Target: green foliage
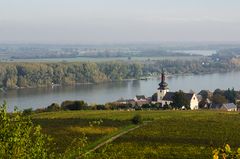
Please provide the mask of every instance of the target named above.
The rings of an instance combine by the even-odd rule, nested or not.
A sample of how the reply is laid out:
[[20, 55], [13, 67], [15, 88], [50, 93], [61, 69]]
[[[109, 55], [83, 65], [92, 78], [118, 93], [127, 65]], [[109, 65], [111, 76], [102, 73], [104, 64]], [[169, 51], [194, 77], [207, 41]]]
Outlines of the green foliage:
[[174, 93], [173, 99], [173, 103], [172, 104], [174, 108], [180, 109], [184, 106], [186, 107], [184, 108], [190, 109], [190, 102], [185, 95], [183, 91], [180, 90], [180, 91]]
[[27, 158], [40, 159], [46, 159], [53, 158], [55, 154], [51, 152], [51, 148], [52, 148], [50, 144], [51, 139], [48, 136], [41, 133], [41, 127], [39, 126], [34, 126], [29, 117], [25, 116], [24, 116], [20, 113], [16, 111], [10, 114], [7, 113], [7, 107], [5, 102], [4, 104], [0, 106], [0, 158], [18, 158], [23, 159]]
[[70, 85], [78, 83], [96, 83], [108, 81], [116, 81], [126, 79], [138, 79], [142, 76], [146, 76], [159, 73], [163, 67], [167, 70], [166, 71], [172, 74], [198, 73], [225, 72], [231, 70], [235, 70], [239, 69], [239, 65], [229, 65], [229, 61], [216, 62], [208, 61], [209, 65], [202, 65], [203, 60], [194, 60], [190, 61], [178, 60], [160, 60], [162, 61], [140, 62], [139, 61], [133, 62], [120, 61], [102, 62], [82, 62], [60, 63], [0, 63], [0, 85], [6, 88], [29, 87], [39, 87], [52, 86], [52, 84], [66, 85]]
[[163, 107], [164, 110], [171, 110], [172, 108], [172, 106], [167, 104], [166, 103]]
[[216, 94], [215, 93], [212, 97], [212, 103], [217, 104], [222, 104], [227, 103], [227, 100], [224, 95]]
[[213, 159], [240, 159], [240, 148], [239, 148], [235, 151], [231, 149], [231, 148], [227, 143], [224, 148], [220, 148], [213, 150]]
[[142, 69], [143, 65], [138, 63], [114, 62], [104, 62], [100, 63], [92, 62], [77, 62], [75, 63], [8, 63], [0, 64], [1, 71], [0, 76], [0, 83], [3, 87], [13, 89], [11, 88], [24, 87], [39, 87], [50, 86], [53, 84], [66, 85], [70, 85], [78, 83], [97, 83], [107, 81], [113, 81], [132, 78], [139, 78], [142, 74]]
[[89, 126], [91, 127], [96, 126], [100, 126], [103, 122], [103, 120], [101, 118], [100, 120], [96, 120], [89, 122]]
[[61, 110], [61, 106], [60, 108], [59, 104], [55, 103], [52, 103], [51, 105], [46, 108], [46, 111], [52, 112], [53, 111], [60, 111]]
[[99, 104], [97, 106], [96, 104], [96, 109], [99, 110], [105, 110], [106, 109], [105, 105]]
[[136, 114], [136, 116], [135, 114], [131, 120], [133, 124], [141, 124], [143, 122], [142, 117], [140, 114]]
[[208, 93], [210, 92], [206, 90], [202, 90], [200, 93], [201, 97], [202, 95], [202, 100], [207, 100], [205, 99], [210, 98], [211, 94], [212, 93]]
[[83, 101], [65, 101], [61, 104], [61, 108], [64, 110], [82, 110], [87, 109], [87, 103], [86, 103]]
[[202, 109], [207, 109], [211, 106], [210, 105], [206, 100], [207, 99], [202, 99], [199, 103], [199, 108]]
[[151, 104], [143, 104], [142, 107], [144, 109], [150, 109], [151, 108]]
[[224, 91], [224, 95], [230, 104], [231, 103], [235, 103], [236, 104], [237, 93], [236, 92], [234, 89], [235, 88], [231, 89], [232, 90], [228, 89], [227, 91]]
[[213, 95], [224, 95], [224, 91], [220, 89], [216, 89], [213, 93]]
[[29, 109], [24, 109], [23, 111], [23, 115], [28, 116], [26, 115], [31, 115], [33, 113], [33, 109], [31, 108], [27, 108]]
[[157, 93], [154, 93], [151, 98], [152, 98], [152, 101], [157, 101]]

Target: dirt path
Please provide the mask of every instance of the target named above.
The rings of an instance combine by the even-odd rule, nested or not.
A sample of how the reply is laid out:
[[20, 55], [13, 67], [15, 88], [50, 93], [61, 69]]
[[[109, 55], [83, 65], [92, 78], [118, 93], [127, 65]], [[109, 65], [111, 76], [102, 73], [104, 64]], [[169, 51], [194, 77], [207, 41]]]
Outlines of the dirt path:
[[138, 125], [138, 126], [132, 128], [122, 132], [118, 134], [103, 142], [97, 145], [97, 146], [90, 150], [86, 153], [84, 154], [88, 154], [92, 152], [93, 152], [103, 146], [111, 142], [124, 135], [124, 134], [128, 134], [127, 133], [136, 129], [140, 127], [142, 125]]

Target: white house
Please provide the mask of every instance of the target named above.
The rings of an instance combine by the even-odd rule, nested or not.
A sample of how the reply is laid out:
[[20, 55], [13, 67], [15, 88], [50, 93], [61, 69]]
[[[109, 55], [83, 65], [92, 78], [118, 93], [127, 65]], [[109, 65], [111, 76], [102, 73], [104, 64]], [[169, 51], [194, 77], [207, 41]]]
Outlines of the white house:
[[232, 111], [237, 111], [237, 106], [233, 103], [226, 103], [228, 104], [223, 104], [220, 108], [221, 110]]

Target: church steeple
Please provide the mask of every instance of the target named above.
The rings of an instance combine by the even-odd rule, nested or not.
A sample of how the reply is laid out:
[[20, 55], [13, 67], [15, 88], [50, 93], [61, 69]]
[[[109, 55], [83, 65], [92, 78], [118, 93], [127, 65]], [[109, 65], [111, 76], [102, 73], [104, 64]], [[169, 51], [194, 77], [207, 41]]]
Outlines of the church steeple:
[[167, 90], [168, 88], [167, 87], [168, 85], [165, 81], [165, 73], [163, 69], [162, 68], [161, 78], [161, 82], [159, 84], [159, 88], [157, 89], [162, 90]]

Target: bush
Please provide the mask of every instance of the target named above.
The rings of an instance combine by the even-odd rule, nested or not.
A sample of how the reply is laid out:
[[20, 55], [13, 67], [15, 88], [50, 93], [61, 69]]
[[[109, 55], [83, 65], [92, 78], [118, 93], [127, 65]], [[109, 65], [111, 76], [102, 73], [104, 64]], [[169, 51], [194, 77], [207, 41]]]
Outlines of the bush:
[[46, 108], [46, 111], [52, 112], [53, 111], [58, 111], [62, 108], [59, 106], [60, 105], [56, 103], [52, 103], [51, 105]]
[[23, 111], [23, 115], [26, 116], [31, 115], [33, 112], [32, 108], [27, 108], [29, 109], [24, 109]]
[[19, 112], [15, 111], [13, 113], [9, 114], [7, 112], [7, 107], [5, 102], [3, 105], [0, 105], [0, 158], [15, 158], [26, 159], [24, 158], [44, 159], [53, 158], [54, 156], [50, 149], [51, 148], [50, 141], [51, 140], [48, 136], [41, 133], [41, 127], [39, 126], [34, 126], [30, 119], [31, 118], [27, 116], [23, 116], [23, 114]]
[[44, 108], [39, 108], [34, 111], [36, 113], [41, 113], [46, 112], [46, 109]]
[[159, 109], [160, 108], [160, 104], [158, 103], [154, 104], [151, 104], [151, 109]]
[[105, 105], [101, 105], [100, 103], [100, 105], [96, 105], [96, 109], [99, 110], [106, 110]]
[[133, 124], [141, 124], [142, 122], [142, 116], [138, 114], [134, 116], [131, 121], [132, 121]]
[[65, 101], [61, 104], [61, 108], [65, 110], [80, 110], [87, 109], [87, 103], [86, 103], [83, 101]]
[[149, 104], [143, 104], [142, 107], [143, 109], [147, 109], [151, 108], [151, 105]]
[[214, 150], [213, 153], [213, 159], [240, 159], [240, 148], [239, 148], [236, 150], [232, 150], [228, 144], [226, 144], [224, 148], [219, 148]]
[[172, 108], [172, 106], [167, 104], [166, 103], [163, 107], [164, 110], [171, 110]]

